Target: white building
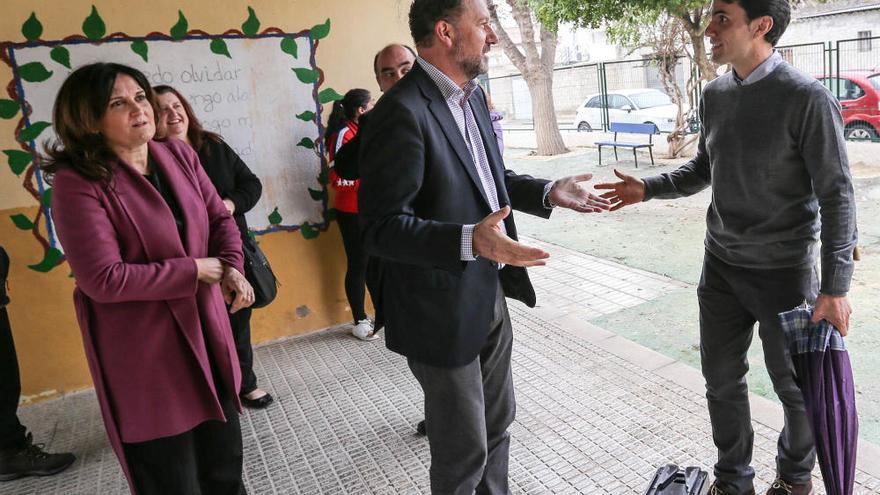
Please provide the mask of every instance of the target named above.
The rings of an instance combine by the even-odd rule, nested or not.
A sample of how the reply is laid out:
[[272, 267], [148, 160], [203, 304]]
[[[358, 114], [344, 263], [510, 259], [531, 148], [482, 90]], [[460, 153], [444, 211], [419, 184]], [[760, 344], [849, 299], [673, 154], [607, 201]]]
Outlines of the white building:
[[[839, 57], [840, 71], [855, 70], [880, 70], [880, 0], [832, 0], [826, 3], [812, 2], [794, 11], [792, 21], [779, 42], [782, 55], [801, 69], [815, 74], [836, 70]], [[829, 55], [826, 50], [829, 41], [833, 52]]]

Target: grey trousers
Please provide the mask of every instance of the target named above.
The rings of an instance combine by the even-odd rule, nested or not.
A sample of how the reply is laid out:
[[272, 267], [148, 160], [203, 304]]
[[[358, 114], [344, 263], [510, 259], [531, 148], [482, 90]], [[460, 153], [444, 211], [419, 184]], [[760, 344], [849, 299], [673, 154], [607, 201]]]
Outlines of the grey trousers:
[[783, 332], [777, 317], [777, 313], [792, 309], [805, 301], [814, 303], [818, 289], [818, 275], [816, 267], [759, 270], [730, 266], [707, 251], [698, 290], [702, 371], [706, 381], [708, 406], [718, 458], [714, 473], [722, 488], [731, 493], [747, 493], [753, 489], [754, 470], [751, 466], [754, 434], [751, 422], [746, 375], [748, 368], [747, 352], [752, 341], [754, 325], [757, 321], [767, 369], [776, 393], [783, 405], [785, 423], [778, 440], [777, 473], [789, 482], [802, 483], [809, 480], [816, 456], [812, 434], [806, 417], [803, 397], [793, 378], [793, 367], [785, 349]]
[[495, 305], [495, 312], [488, 339], [478, 358], [466, 365], [454, 368], [437, 367], [413, 360], [408, 361], [409, 366], [424, 391], [426, 427], [431, 453], [430, 480], [432, 494], [468, 495], [479, 494], [506, 495], [510, 493], [508, 483], [508, 465], [510, 436], [507, 430], [515, 415], [514, 391], [511, 370], [512, 329], [503, 291], [499, 284]]

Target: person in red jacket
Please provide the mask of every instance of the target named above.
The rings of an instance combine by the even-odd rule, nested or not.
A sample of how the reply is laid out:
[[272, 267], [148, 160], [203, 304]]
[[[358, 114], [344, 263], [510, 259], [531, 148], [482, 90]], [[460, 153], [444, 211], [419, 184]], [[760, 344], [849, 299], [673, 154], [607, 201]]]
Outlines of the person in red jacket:
[[369, 91], [362, 89], [352, 89], [346, 93], [343, 99], [335, 102], [326, 129], [325, 136], [330, 164], [330, 183], [336, 194], [334, 206], [337, 211], [337, 220], [342, 236], [347, 259], [347, 269], [345, 279], [345, 290], [354, 321], [351, 334], [363, 340], [375, 340], [378, 336], [374, 334], [373, 323], [368, 319], [364, 308], [367, 256], [360, 239], [357, 211], [357, 193], [360, 181], [341, 179], [332, 166], [336, 151], [357, 134], [359, 117], [372, 108], [374, 102]]

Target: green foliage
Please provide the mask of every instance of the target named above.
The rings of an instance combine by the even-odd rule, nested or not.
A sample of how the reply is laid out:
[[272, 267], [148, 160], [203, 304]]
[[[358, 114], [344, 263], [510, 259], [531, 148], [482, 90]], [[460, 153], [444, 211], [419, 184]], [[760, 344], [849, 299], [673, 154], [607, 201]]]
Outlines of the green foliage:
[[170, 34], [173, 39], [178, 40], [183, 39], [188, 32], [188, 21], [181, 10], [178, 11], [179, 14], [178, 21], [174, 24], [170, 30]]
[[310, 35], [313, 40], [319, 40], [324, 38], [328, 36], [330, 31], [331, 24], [329, 17], [325, 22], [325, 23], [313, 26], [310, 31]]
[[39, 121], [32, 124], [20, 132], [19, 137], [19, 142], [29, 142], [34, 140], [47, 128], [52, 125], [48, 122], [43, 121]]
[[295, 59], [298, 57], [298, 46], [295, 38], [289, 37], [283, 37], [280, 44], [282, 52], [289, 54]]
[[43, 27], [33, 11], [29, 18], [22, 24], [21, 32], [28, 41], [34, 41], [39, 39], [43, 31]]
[[51, 207], [52, 201], [52, 194], [53, 188], [47, 188], [42, 192], [40, 203], [41, 201], [42, 206], [47, 207]]
[[100, 40], [106, 33], [106, 26], [103, 20], [100, 16], [95, 6], [93, 4], [90, 15], [84, 20], [82, 27], [83, 31], [87, 38], [94, 41]]
[[22, 214], [17, 214], [9, 216], [17, 228], [21, 230], [33, 230], [34, 224], [31, 219]]
[[654, 27], [658, 17], [657, 13], [648, 13], [641, 16], [631, 16], [612, 23], [609, 23], [606, 32], [607, 37], [610, 42], [626, 47], [637, 47], [643, 42], [643, 31]]
[[307, 84], [313, 84], [318, 80], [319, 74], [317, 70], [309, 68], [293, 68], [292, 70], [296, 75], [300, 82]]
[[273, 211], [268, 216], [268, 220], [271, 225], [280, 225], [283, 219], [278, 210], [278, 207], [275, 207]]
[[52, 76], [53, 72], [47, 70], [41, 62], [30, 62], [19, 67], [18, 71], [22, 79], [28, 82], [43, 82]]
[[322, 169], [318, 176], [317, 177], [317, 181], [322, 185], [326, 186], [329, 182], [329, 173], [328, 169]]
[[308, 188], [309, 193], [312, 199], [316, 201], [322, 201], [326, 196], [326, 191], [325, 189], [321, 189], [317, 190], [316, 189]]
[[332, 88], [328, 88], [323, 90], [319, 93], [318, 98], [320, 104], [325, 104], [333, 101], [342, 100], [343, 96], [339, 94]]
[[220, 55], [224, 55], [229, 58], [232, 58], [229, 52], [228, 47], [224, 39], [220, 38], [216, 38], [211, 40], [210, 44], [210, 48], [213, 53]]
[[305, 111], [300, 114], [296, 116], [296, 118], [305, 122], [310, 122], [314, 121], [316, 114], [313, 112], [309, 111]]
[[50, 58], [54, 61], [64, 66], [69, 69], [71, 69], [70, 60], [70, 54], [67, 48], [59, 45], [53, 48], [50, 52]]
[[254, 9], [248, 5], [247, 9], [249, 14], [247, 19], [242, 25], [242, 31], [245, 35], [250, 36], [255, 36], [259, 32], [260, 22], [256, 15]]
[[308, 240], [316, 238], [319, 234], [319, 230], [307, 222], [304, 222], [301, 226], [300, 231], [303, 237]]
[[51, 248], [45, 252], [44, 258], [40, 263], [32, 265], [28, 265], [29, 268], [37, 272], [46, 273], [50, 271], [59, 264], [64, 254], [56, 248]]
[[708, 0], [628, 0], [624, 2], [619, 0], [530, 0], [537, 16], [545, 26], [551, 26], [561, 22], [570, 22], [579, 27], [597, 28], [604, 23], [611, 23], [651, 14], [657, 15], [662, 12], [666, 12], [676, 16], [680, 13], [706, 4]]
[[143, 40], [137, 40], [132, 42], [130, 46], [131, 50], [142, 58], [144, 62], [148, 62], [148, 47], [147, 43]]
[[313, 140], [307, 137], [303, 137], [297, 144], [299, 146], [309, 149], [313, 149], [315, 148], [315, 144]]
[[5, 99], [0, 99], [0, 118], [5, 119], [11, 119], [18, 113], [20, 109], [20, 105], [16, 101]]
[[29, 153], [21, 150], [3, 150], [3, 153], [7, 155], [7, 161], [13, 173], [17, 176], [21, 175], [32, 160], [33, 156]]

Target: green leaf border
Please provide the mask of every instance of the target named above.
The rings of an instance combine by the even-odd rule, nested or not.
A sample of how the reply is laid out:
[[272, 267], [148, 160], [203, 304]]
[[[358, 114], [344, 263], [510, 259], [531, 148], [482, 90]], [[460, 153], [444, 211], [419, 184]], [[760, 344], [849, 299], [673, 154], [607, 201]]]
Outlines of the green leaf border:
[[[313, 59], [320, 40], [327, 37], [330, 31], [330, 19], [298, 33], [283, 33], [278, 47], [294, 61], [299, 60], [298, 40], [309, 39], [311, 55], [307, 66], [294, 68], [293, 72], [302, 83], [314, 85], [313, 93], [315, 108], [301, 110], [293, 117], [305, 124], [314, 123], [319, 137], [315, 140], [303, 136], [298, 145], [315, 153], [320, 162], [320, 172], [316, 179], [319, 189], [308, 188], [311, 199], [322, 203], [324, 221], [320, 223], [304, 222], [300, 225], [285, 226], [279, 221], [259, 234], [283, 230], [300, 230], [304, 238], [313, 239], [327, 229], [336, 216], [334, 209], [328, 206], [327, 175], [328, 168], [324, 153], [322, 113], [324, 105], [340, 97], [332, 88], [321, 88], [324, 83], [324, 73]], [[71, 69], [68, 51], [63, 42], [83, 37], [75, 34], [63, 39], [46, 41], [40, 39], [44, 27], [33, 11], [21, 26], [22, 35], [29, 43], [53, 47], [51, 60], [67, 69]], [[29, 167], [35, 166], [30, 142], [40, 135], [44, 122], [38, 122], [27, 126], [20, 124], [20, 137], [24, 137], [28, 142], [21, 143], [23, 150], [3, 150], [5, 156], [0, 155], [15, 175], [21, 176]], [[149, 58], [147, 41], [193, 39], [188, 21], [182, 11], [178, 9], [178, 18], [169, 35], [152, 34], [144, 37], [126, 36], [112, 41], [128, 42], [132, 51], [148, 64]], [[90, 42], [103, 43], [111, 41], [106, 38], [108, 29], [96, 6], [92, 5], [82, 24], [82, 33]], [[20, 214], [11, 216], [11, 221], [20, 229], [38, 231], [42, 213], [47, 215], [51, 200], [51, 189], [47, 188], [38, 199], [42, 212], [32, 219]], [[276, 28], [266, 28], [259, 32], [260, 22], [253, 7], [247, 6], [248, 17], [241, 27], [241, 37], [271, 37], [281, 31]], [[21, 67], [15, 67], [15, 75], [30, 83], [41, 83], [56, 74], [41, 62], [36, 62], [22, 74]], [[57, 248], [44, 248], [44, 260], [28, 267], [34, 270], [46, 273], [65, 260], [64, 255]], [[211, 40], [210, 47], [214, 55], [232, 58], [226, 49], [225, 38], [238, 38], [233, 31], [199, 38]], [[21, 112], [18, 100], [14, 95], [12, 100], [3, 100], [3, 119], [12, 119], [18, 117], [23, 121], [27, 116]]]

